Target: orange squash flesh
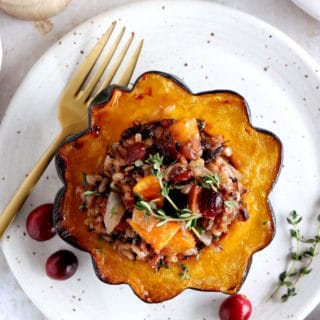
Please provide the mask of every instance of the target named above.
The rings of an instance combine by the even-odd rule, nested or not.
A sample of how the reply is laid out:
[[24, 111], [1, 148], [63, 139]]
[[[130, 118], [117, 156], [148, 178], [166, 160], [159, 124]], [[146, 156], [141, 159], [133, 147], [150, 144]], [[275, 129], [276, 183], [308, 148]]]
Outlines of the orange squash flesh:
[[194, 137], [194, 136], [199, 135], [198, 125], [196, 120], [197, 119], [194, 118], [190, 119], [182, 119], [171, 125], [170, 129], [170, 133], [174, 141], [178, 142], [179, 143], [186, 142]]
[[171, 254], [175, 254], [182, 253], [188, 250], [190, 250], [194, 248], [196, 244], [195, 240], [193, 236], [190, 232], [186, 230], [186, 231], [179, 230], [172, 238], [167, 244], [165, 247], [166, 253]]
[[161, 196], [160, 191], [161, 188], [158, 180], [155, 176], [151, 175], [145, 177], [138, 181], [138, 182], [133, 188], [134, 193], [135, 193], [147, 200], [160, 199], [164, 198]]
[[[148, 302], [159, 302], [172, 298], [188, 287], [203, 290], [219, 291], [232, 294], [238, 291], [246, 276], [253, 254], [269, 244], [274, 234], [274, 222], [268, 196], [277, 177], [281, 161], [281, 144], [277, 137], [268, 132], [256, 129], [250, 124], [246, 102], [242, 97], [235, 93], [226, 91], [201, 93], [194, 95], [182, 84], [167, 74], [152, 72], [143, 75], [138, 79], [131, 91], [111, 87], [94, 101], [100, 104], [91, 108], [91, 130], [65, 143], [57, 152], [56, 160], [58, 171], [66, 187], [57, 194], [54, 213], [55, 225], [60, 235], [67, 241], [91, 254], [98, 277], [108, 283], [128, 283], [140, 298]], [[182, 262], [188, 267], [190, 278], [182, 280], [179, 274], [182, 270], [175, 263], [168, 269], [162, 268], [156, 273], [146, 261], [131, 261], [114, 250], [111, 244], [100, 240], [93, 232], [88, 231], [84, 222], [86, 215], [79, 210], [81, 198], [76, 196], [76, 187], [82, 185], [82, 172], [98, 172], [104, 161], [106, 146], [118, 141], [122, 132], [132, 125], [134, 121], [152, 121], [170, 118], [177, 119], [196, 118], [206, 121], [206, 132], [212, 135], [223, 135], [233, 151], [232, 163], [243, 175], [242, 183], [250, 191], [243, 197], [249, 211], [249, 219], [245, 221], [237, 221], [232, 224], [229, 231], [221, 240], [223, 250], [217, 251], [207, 248], [201, 250], [198, 259], [192, 257]], [[179, 237], [179, 230], [165, 243], [174, 251], [174, 245], [170, 245], [170, 239], [174, 241], [175, 237]]]
[[152, 216], [148, 216], [148, 218], [145, 213], [142, 211], [135, 208], [134, 208], [131, 219], [130, 219], [129, 223], [134, 225], [138, 225], [140, 228], [149, 232], [159, 223], [159, 220]]
[[[143, 239], [148, 243], [154, 248], [156, 252], [160, 252], [170, 241], [178, 231], [180, 229], [180, 225], [175, 222], [169, 222], [160, 226], [156, 226], [160, 221], [152, 217], [148, 218], [152, 220], [157, 220], [155, 225], [153, 221], [151, 222], [153, 225], [150, 231], [146, 230], [142, 224], [139, 224], [133, 221], [133, 218], [129, 223], [131, 226], [141, 237]], [[144, 212], [138, 210], [134, 210], [134, 215], [141, 215], [140, 221], [146, 217]], [[149, 222], [144, 220], [143, 224], [147, 224]]]

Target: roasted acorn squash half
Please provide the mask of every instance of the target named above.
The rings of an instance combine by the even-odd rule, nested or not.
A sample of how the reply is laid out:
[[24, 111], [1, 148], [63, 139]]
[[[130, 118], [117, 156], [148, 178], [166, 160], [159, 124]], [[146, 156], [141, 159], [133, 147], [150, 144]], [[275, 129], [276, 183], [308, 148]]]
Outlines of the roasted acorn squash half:
[[[103, 281], [110, 284], [127, 283], [140, 298], [147, 302], [159, 302], [172, 298], [187, 288], [222, 292], [232, 294], [239, 290], [247, 274], [253, 254], [267, 246], [272, 239], [275, 231], [273, 214], [268, 196], [277, 178], [280, 167], [282, 148], [279, 139], [273, 134], [264, 130], [253, 128], [250, 122], [248, 107], [243, 97], [231, 91], [213, 91], [194, 94], [173, 76], [160, 72], [148, 72], [139, 77], [131, 89], [114, 86], [109, 87], [99, 94], [92, 104], [90, 112], [90, 129], [70, 139], [58, 149], [56, 156], [57, 172], [65, 185], [58, 193], [55, 201], [54, 220], [57, 231], [64, 240], [81, 249], [86, 251], [91, 255], [97, 276]], [[80, 209], [81, 199], [77, 194], [76, 186], [81, 185], [83, 173], [98, 170], [104, 161], [106, 147], [119, 140], [120, 134], [137, 120], [145, 122], [171, 118], [179, 119], [190, 117], [205, 120], [212, 135], [222, 135], [233, 149], [232, 164], [243, 174], [243, 183], [249, 191], [244, 197], [250, 217], [247, 221], [233, 221], [228, 233], [220, 240], [223, 250], [215, 251], [207, 247], [202, 250], [199, 256], [186, 259], [183, 265], [189, 269], [189, 277], [180, 278], [181, 268], [173, 263], [169, 269], [161, 268], [157, 273], [144, 261], [131, 261], [113, 249], [111, 244], [102, 240], [94, 233], [89, 231], [84, 222], [86, 216]]]

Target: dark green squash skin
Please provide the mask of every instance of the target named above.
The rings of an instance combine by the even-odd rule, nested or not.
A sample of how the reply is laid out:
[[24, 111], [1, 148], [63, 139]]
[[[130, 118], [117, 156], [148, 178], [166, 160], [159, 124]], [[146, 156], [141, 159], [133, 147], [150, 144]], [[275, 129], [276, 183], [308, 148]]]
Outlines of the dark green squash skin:
[[[158, 74], [174, 82], [190, 94], [194, 96], [200, 96], [206, 94], [229, 93], [233, 94], [243, 99], [246, 109], [246, 113], [251, 127], [257, 131], [271, 136], [280, 143], [281, 152], [278, 170], [270, 191], [271, 192], [280, 174], [283, 155], [283, 146], [280, 139], [273, 133], [267, 130], [258, 128], [252, 126], [250, 109], [246, 101], [242, 96], [235, 92], [230, 90], [213, 90], [196, 93], [194, 93], [182, 82], [172, 75], [159, 71], [149, 71], [139, 76], [136, 80], [131, 88], [113, 85], [106, 88], [91, 102], [89, 109], [89, 125], [91, 122], [91, 108], [102, 106], [110, 100], [115, 89], [119, 89], [122, 91], [128, 92], [132, 91], [143, 76], [150, 73]], [[65, 161], [56, 153], [55, 160], [56, 169], [60, 179], [64, 185], [58, 192], [55, 198], [54, 204], [53, 217], [54, 225], [56, 226], [57, 232], [62, 239], [73, 246], [81, 250], [88, 251], [81, 247], [76, 238], [59, 226], [59, 221], [61, 220], [60, 207], [62, 201], [65, 193]], [[84, 131], [72, 136], [66, 139], [63, 145], [74, 141], [89, 131], [90, 127]], [[242, 285], [246, 278], [252, 262], [252, 257], [254, 253], [260, 251], [259, 250], [252, 253], [246, 270], [243, 276]], [[273, 208], [268, 198], [268, 204], [271, 214], [272, 222], [275, 228], [276, 223]], [[104, 281], [96, 264], [92, 256], [92, 261], [96, 275], [100, 280]], [[267, 246], [272, 240], [274, 238], [275, 230], [269, 242], [264, 246]], [[204, 291], [196, 288], [190, 288], [195, 290]], [[114, 284], [124, 284], [124, 282]]]

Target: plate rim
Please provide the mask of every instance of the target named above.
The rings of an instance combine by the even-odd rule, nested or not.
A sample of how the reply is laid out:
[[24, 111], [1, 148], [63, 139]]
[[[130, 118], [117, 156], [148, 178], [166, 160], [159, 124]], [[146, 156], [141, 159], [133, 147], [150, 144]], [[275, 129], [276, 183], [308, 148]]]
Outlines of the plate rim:
[[319, 21], [320, 21], [320, 5], [318, 10], [314, 10], [312, 2], [310, 6], [310, 2], [303, 0], [291, 0], [298, 8], [306, 13], [315, 19]]
[[[15, 91], [5, 111], [0, 124], [0, 136], [4, 129], [4, 125], [8, 120], [13, 109], [14, 102], [25, 84], [29, 82], [29, 78], [33, 75], [34, 71], [50, 54], [59, 44], [59, 42], [69, 38], [77, 29], [89, 24], [92, 19], [101, 19], [106, 16], [111, 16], [116, 13], [121, 14], [121, 10], [139, 6], [143, 4], [147, 6], [163, 5], [167, 3], [171, 6], [180, 6], [186, 3], [192, 3], [198, 5], [200, 2], [205, 3], [209, 6], [217, 8], [227, 14], [238, 16], [264, 29], [269, 31], [283, 43], [292, 48], [292, 50], [310, 69], [315, 77], [320, 79], [320, 75], [314, 70], [319, 70], [320, 66], [311, 55], [294, 40], [282, 31], [273, 26], [267, 22], [253, 15], [234, 8], [229, 7], [219, 3], [208, 1], [210, 0], [179, 0], [174, 2], [169, 0], [141, 0], [120, 5], [94, 16], [81, 23], [65, 34], [46, 50], [36, 61], [25, 75], [23, 79]], [[24, 292], [30, 299], [32, 302], [44, 315], [49, 316], [43, 309], [41, 305], [35, 302], [27, 293], [27, 292], [20, 282], [13, 270], [5, 252], [3, 249], [4, 237], [0, 242], [0, 246], [3, 253], [12, 273]], [[299, 315], [303, 318], [307, 316], [317, 305], [320, 299], [315, 296], [311, 300], [309, 297], [309, 302], [306, 308], [300, 311]]]

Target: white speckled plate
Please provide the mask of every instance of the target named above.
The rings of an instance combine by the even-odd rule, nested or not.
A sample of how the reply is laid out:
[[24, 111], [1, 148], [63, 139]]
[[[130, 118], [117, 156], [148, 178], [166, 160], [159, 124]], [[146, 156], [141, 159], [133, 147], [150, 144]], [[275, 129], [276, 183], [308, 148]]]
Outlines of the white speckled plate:
[[[78, 27], [49, 50], [32, 68], [12, 100], [0, 131], [0, 204], [2, 208], [43, 151], [57, 133], [56, 107], [59, 96], [72, 73], [96, 39], [114, 19], [135, 31], [137, 38], [145, 38], [145, 46], [134, 77], [143, 72], [157, 69], [177, 75], [195, 92], [213, 89], [229, 89], [237, 91], [245, 97], [250, 105], [253, 125], [275, 132], [283, 142], [284, 149], [283, 168], [279, 179], [270, 197], [276, 215], [277, 231], [275, 238], [269, 247], [254, 255], [252, 266], [241, 292], [249, 296], [254, 307], [252, 319], [303, 319], [320, 300], [320, 286], [313, 286], [320, 281], [320, 273], [313, 271], [297, 285], [298, 295], [284, 304], [275, 299], [267, 302], [267, 298], [274, 288], [278, 275], [285, 268], [288, 250], [291, 245], [287, 230], [286, 215], [294, 208], [304, 216], [302, 230], [311, 235], [316, 230], [316, 208], [320, 193], [319, 177], [320, 169], [320, 128], [320, 97], [318, 67], [300, 47], [279, 31], [259, 20], [248, 15], [208, 2], [195, 1], [191, 2], [181, 1], [159, 2], [148, 1], [130, 5], [107, 12]], [[43, 203], [53, 201], [56, 192], [61, 186], [54, 167], [51, 164], [23, 207], [20, 214], [2, 241], [3, 251], [11, 268], [24, 290], [49, 319], [150, 319], [156, 320], [171, 319], [218, 319], [217, 310], [225, 295], [216, 293], [187, 290], [172, 300], [157, 304], [147, 304], [139, 300], [127, 285], [112, 286], [102, 283], [96, 278], [88, 255], [70, 247], [57, 237], [43, 243], [35, 242], [26, 235], [25, 222], [27, 215], [32, 208]], [[70, 280], [60, 282], [49, 279], [44, 272], [45, 259], [53, 252], [61, 248], [68, 248], [77, 253], [80, 262], [78, 271]], [[314, 263], [314, 270], [320, 270], [320, 260], [317, 256]]]
[[320, 21], [320, 4], [319, 0], [292, 0], [293, 2], [303, 10], [316, 19]]

